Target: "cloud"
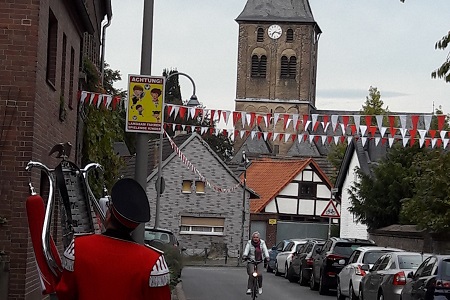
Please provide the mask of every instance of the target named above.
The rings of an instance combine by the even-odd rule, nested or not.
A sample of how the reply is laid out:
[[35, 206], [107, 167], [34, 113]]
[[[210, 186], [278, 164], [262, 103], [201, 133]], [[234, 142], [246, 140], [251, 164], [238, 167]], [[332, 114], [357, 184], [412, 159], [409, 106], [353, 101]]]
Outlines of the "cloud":
[[[368, 90], [358, 89], [317, 89], [317, 97], [325, 99], [358, 99], [365, 100], [369, 93]], [[401, 92], [391, 91], [381, 91], [381, 98], [391, 98], [408, 96], [409, 95]]]

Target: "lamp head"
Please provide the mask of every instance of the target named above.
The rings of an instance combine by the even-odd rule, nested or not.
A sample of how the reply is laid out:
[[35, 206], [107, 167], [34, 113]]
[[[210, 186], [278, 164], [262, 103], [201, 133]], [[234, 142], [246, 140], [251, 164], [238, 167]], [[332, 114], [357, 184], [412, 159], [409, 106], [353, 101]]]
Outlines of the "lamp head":
[[195, 107], [200, 105], [200, 102], [198, 100], [196, 95], [194, 95], [196, 94], [192, 95], [189, 101], [188, 101], [186, 105], [191, 107]]

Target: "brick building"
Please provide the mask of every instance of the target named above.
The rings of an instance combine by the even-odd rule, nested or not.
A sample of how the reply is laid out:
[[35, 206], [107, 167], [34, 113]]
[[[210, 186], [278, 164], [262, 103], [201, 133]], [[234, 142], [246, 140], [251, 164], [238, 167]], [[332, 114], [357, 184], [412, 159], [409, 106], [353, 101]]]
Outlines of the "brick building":
[[[101, 41], [102, 21], [111, 19], [111, 0], [77, 0], [67, 1], [57, 0], [35, 1], [25, 1], [4, 1], [0, 7], [0, 194], [0, 299], [41, 299], [40, 284], [28, 231], [25, 207], [25, 201], [29, 194], [28, 183], [32, 182], [39, 192], [39, 172], [26, 172], [25, 167], [30, 160], [37, 160], [49, 166], [56, 166], [59, 161], [47, 155], [54, 144], [67, 141], [79, 145], [77, 138], [77, 130], [80, 126], [77, 111], [77, 93], [82, 87], [80, 72], [84, 56], [99, 67]], [[79, 160], [79, 152], [77, 148], [71, 159]], [[53, 233], [58, 232], [56, 225]]]

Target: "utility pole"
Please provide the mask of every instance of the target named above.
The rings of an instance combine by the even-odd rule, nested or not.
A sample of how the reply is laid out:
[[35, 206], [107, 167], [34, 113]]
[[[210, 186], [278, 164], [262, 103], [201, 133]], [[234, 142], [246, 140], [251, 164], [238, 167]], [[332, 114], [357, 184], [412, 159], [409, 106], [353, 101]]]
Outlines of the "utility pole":
[[[141, 62], [141, 75], [151, 75], [152, 46], [153, 30], [154, 0], [144, 0], [143, 21], [142, 39]], [[136, 143], [135, 177], [135, 179], [146, 191], [147, 185], [148, 145], [149, 134], [143, 133], [138, 133]], [[145, 225], [141, 224], [132, 232], [133, 239], [137, 242], [143, 244], [144, 242], [144, 237]]]

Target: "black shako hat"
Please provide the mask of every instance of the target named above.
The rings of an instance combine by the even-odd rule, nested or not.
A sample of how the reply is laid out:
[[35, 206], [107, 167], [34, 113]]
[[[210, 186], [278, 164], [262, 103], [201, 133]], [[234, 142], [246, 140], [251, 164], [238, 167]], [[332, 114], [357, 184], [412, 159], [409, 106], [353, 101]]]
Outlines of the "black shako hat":
[[140, 223], [144, 223], [150, 221], [150, 209], [148, 199], [145, 191], [138, 182], [130, 178], [124, 178], [116, 182], [112, 188], [111, 194], [112, 202], [112, 212], [118, 221], [128, 228], [136, 228]]

